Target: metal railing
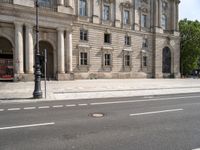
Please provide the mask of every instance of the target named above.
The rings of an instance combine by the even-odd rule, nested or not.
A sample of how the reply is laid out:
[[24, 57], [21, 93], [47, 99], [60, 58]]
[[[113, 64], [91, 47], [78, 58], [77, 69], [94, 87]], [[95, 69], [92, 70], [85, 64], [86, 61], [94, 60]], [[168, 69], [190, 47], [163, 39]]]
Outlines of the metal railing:
[[0, 3], [6, 3], [13, 4], [13, 0], [0, 0]]
[[57, 1], [55, 0], [39, 0], [39, 8], [52, 10], [53, 11], [57, 11]]

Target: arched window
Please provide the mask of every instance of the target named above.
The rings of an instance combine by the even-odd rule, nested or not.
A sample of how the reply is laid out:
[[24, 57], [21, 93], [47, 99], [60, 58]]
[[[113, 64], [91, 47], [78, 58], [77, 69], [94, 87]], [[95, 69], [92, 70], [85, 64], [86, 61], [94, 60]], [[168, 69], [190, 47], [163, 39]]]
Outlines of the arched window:
[[165, 73], [171, 73], [171, 52], [169, 48], [167, 47], [166, 46], [163, 50], [163, 66], [162, 64], [163, 68], [162, 66], [162, 72]]
[[168, 29], [167, 28], [167, 16], [163, 14], [162, 17], [162, 24], [161, 25], [164, 30]]

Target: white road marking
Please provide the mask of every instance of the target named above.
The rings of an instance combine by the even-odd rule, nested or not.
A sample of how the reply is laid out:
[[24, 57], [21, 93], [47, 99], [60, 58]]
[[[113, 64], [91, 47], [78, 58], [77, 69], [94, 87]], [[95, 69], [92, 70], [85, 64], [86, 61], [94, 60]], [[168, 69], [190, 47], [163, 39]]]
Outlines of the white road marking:
[[8, 111], [16, 111], [21, 110], [21, 108], [9, 108]]
[[200, 150], [200, 148], [196, 148], [198, 149], [191, 149], [194, 150]]
[[38, 109], [47, 109], [51, 107], [49, 106], [42, 106], [38, 107]]
[[89, 104], [91, 105], [101, 105], [116, 104], [131, 103], [144, 102], [148, 102], [159, 101], [172, 100], [177, 99], [175, 100], [180, 99], [195, 98], [200, 98], [200, 96], [189, 96], [187, 97], [180, 97], [166, 98], [161, 98], [153, 99], [139, 100], [135, 100], [121, 101], [106, 102], [92, 103]]
[[0, 109], [0, 111], [4, 111], [4, 109]]
[[89, 104], [78, 104], [78, 106], [87, 106]]
[[161, 113], [172, 112], [183, 111], [183, 109], [173, 109], [169, 110], [165, 110], [159, 111], [148, 112], [140, 113], [131, 114], [128, 116], [137, 116], [144, 115], [157, 114]]
[[25, 107], [24, 110], [31, 110], [36, 109], [36, 107]]
[[53, 108], [62, 108], [64, 106], [62, 105], [57, 105], [53, 106]]
[[70, 104], [72, 105], [66, 105], [66, 107], [75, 107], [77, 105], [74, 104]]
[[56, 124], [53, 122], [49, 122], [51, 123], [45, 123], [35, 124], [25, 125], [15, 126], [5, 127], [1, 127], [0, 130], [5, 130], [12, 129], [25, 128], [31, 127], [44, 126], [52, 125]]

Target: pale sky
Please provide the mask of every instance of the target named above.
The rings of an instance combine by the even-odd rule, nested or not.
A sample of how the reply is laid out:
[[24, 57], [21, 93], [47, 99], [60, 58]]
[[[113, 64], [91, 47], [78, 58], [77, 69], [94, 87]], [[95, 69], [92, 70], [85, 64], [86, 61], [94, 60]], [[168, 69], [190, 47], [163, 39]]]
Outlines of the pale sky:
[[200, 21], [200, 0], [181, 0], [181, 2], [179, 8], [179, 20], [186, 18], [189, 20], [194, 20], [192, 21], [196, 20]]

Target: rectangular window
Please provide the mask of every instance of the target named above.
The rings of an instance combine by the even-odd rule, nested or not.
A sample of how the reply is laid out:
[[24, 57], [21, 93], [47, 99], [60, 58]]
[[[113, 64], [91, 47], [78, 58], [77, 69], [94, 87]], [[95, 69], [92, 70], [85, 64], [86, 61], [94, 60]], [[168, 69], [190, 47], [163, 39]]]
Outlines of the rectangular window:
[[80, 55], [80, 64], [83, 65], [88, 65], [88, 56], [87, 52], [81, 52]]
[[126, 25], [130, 23], [129, 19], [130, 17], [129, 16], [129, 12], [130, 11], [126, 10], [125, 9], [123, 18], [124, 20], [124, 24]]
[[110, 66], [111, 64], [111, 54], [105, 54], [105, 66]]
[[104, 5], [103, 16], [103, 20], [110, 20], [110, 6], [108, 5]]
[[79, 15], [82, 16], [86, 16], [86, 0], [80, 0], [79, 3]]
[[147, 67], [147, 56], [143, 56], [143, 66], [146, 67]]
[[141, 19], [141, 26], [143, 27], [147, 27], [147, 15], [142, 14]]
[[104, 43], [111, 43], [111, 35], [107, 33], [105, 33], [104, 36]]
[[88, 31], [86, 30], [80, 30], [80, 40], [83, 41], [88, 41]]
[[143, 42], [142, 46], [143, 48], [147, 48], [148, 46], [148, 39], [146, 37], [144, 40], [143, 38]]
[[130, 66], [130, 55], [125, 55], [124, 58], [125, 56], [124, 60], [125, 58], [125, 63], [124, 61], [125, 65], [126, 66]]
[[126, 45], [130, 46], [131, 44], [131, 37], [129, 36], [125, 36], [125, 45]]

